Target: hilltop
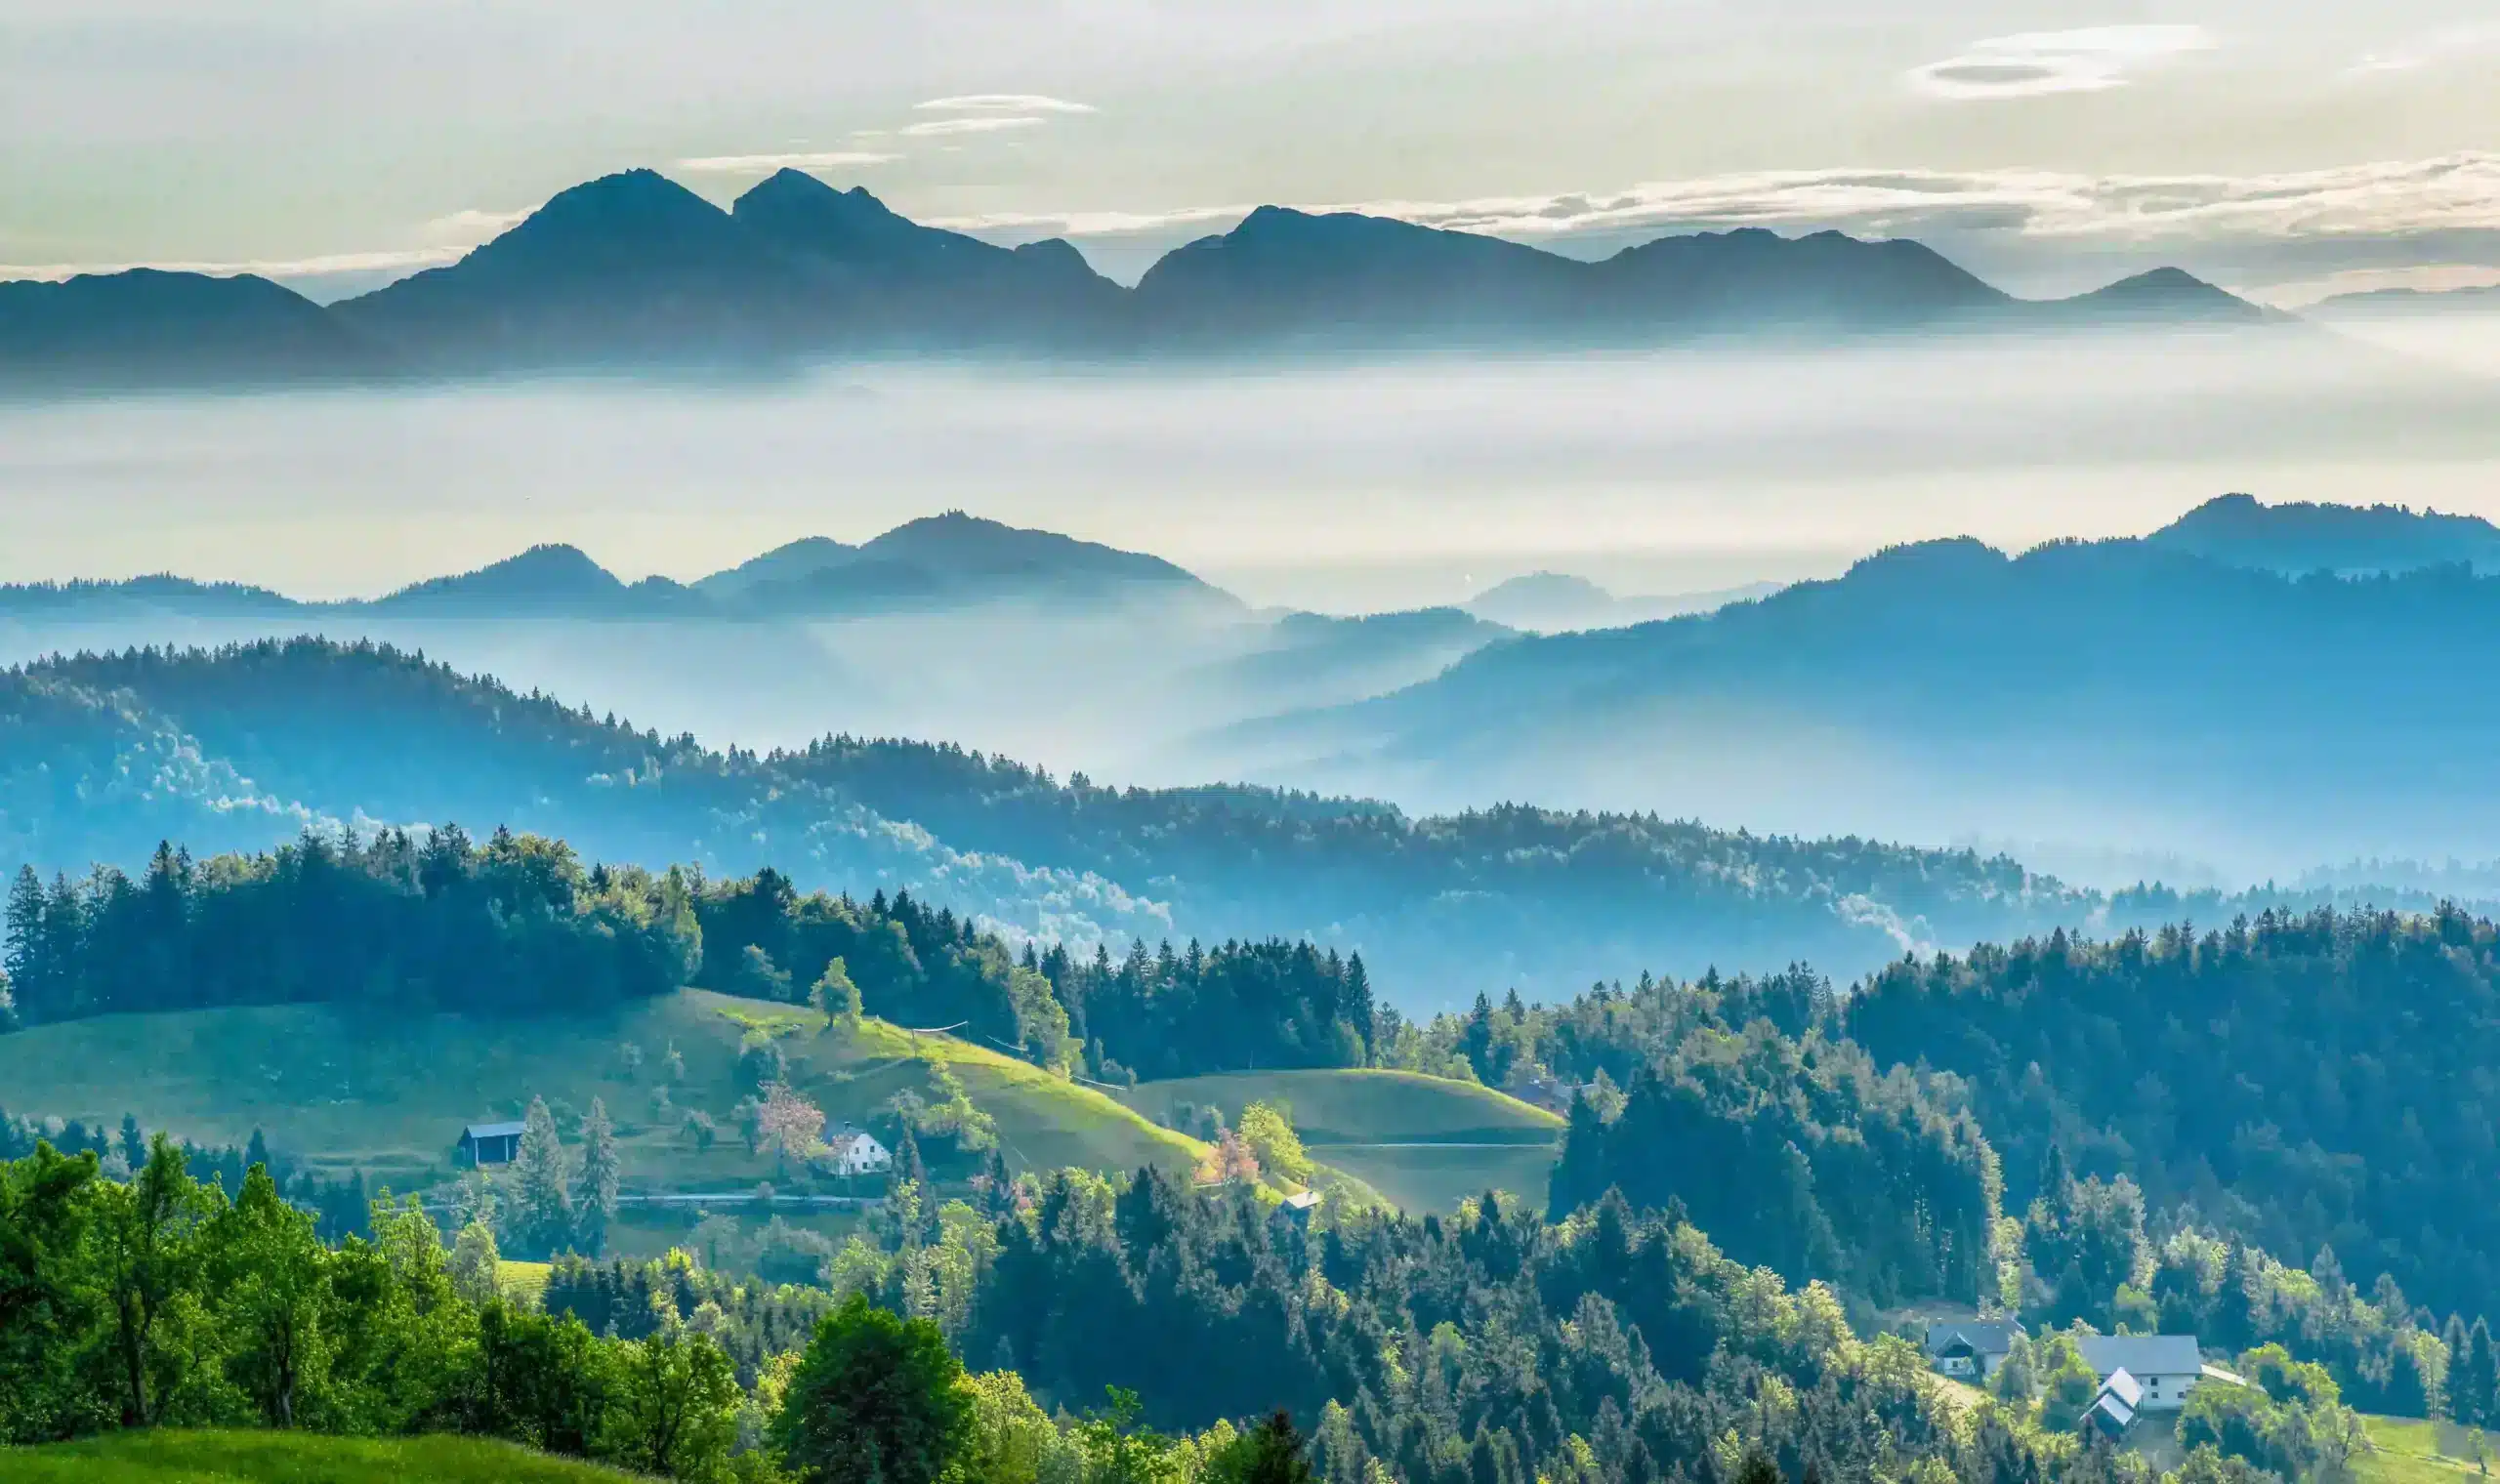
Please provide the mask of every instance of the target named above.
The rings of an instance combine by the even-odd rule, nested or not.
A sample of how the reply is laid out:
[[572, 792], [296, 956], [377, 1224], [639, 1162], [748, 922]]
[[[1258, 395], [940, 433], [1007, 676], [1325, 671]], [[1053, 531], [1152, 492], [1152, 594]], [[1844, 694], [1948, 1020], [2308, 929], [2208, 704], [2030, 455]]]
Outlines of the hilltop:
[[2316, 571], [2352, 574], [2402, 571], [2458, 562], [2484, 573], [2500, 570], [2500, 527], [2480, 517], [2384, 504], [2362, 507], [2298, 502], [2268, 505], [2236, 492], [2205, 502], [2146, 538], [2146, 544], [2242, 566], [2264, 568], [2294, 575]]
[[1244, 611], [1238, 599], [1161, 557], [950, 511], [903, 523], [856, 547], [823, 537], [802, 538], [687, 585], [658, 575], [628, 583], [572, 544], [545, 544], [470, 571], [417, 581], [375, 598], [327, 601], [298, 599], [262, 588], [163, 574], [133, 579], [0, 585], [0, 614], [51, 621], [145, 614], [189, 617], [325, 620], [685, 619], [751, 622], [964, 607], [1004, 600], [1044, 601], [1065, 610], [1177, 598], [1220, 616]]

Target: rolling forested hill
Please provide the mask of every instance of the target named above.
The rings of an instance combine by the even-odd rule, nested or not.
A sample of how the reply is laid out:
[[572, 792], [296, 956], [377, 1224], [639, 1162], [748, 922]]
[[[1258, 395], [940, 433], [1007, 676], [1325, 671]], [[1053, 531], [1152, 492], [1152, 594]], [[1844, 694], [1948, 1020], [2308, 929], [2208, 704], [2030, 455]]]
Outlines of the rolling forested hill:
[[[2455, 682], [2500, 636], [2500, 581], [2465, 567], [2477, 548], [2456, 545], [2456, 563], [2363, 575], [2283, 575], [2253, 540], [2228, 562], [2182, 550], [2187, 530], [2150, 541], [2058, 542], [2013, 556], [1965, 538], [1896, 548], [1862, 560], [1846, 574], [1699, 616], [1603, 632], [1524, 639], [1477, 651], [1435, 680], [1372, 701], [1236, 727], [1208, 751], [1261, 760], [1253, 773], [1428, 802], [1517, 795], [1747, 819], [1774, 828], [1847, 828], [1885, 838], [2025, 840], [2199, 858], [2241, 880], [2284, 879], [2322, 861], [2368, 857], [2481, 859], [2500, 818], [2483, 801], [2500, 796], [2482, 739], [2500, 719], [2486, 691]], [[2345, 542], [2352, 568], [2387, 563], [2386, 544]]]
[[1479, 989], [1568, 987], [1633, 964], [1694, 973], [1711, 965], [1774, 967], [1802, 955], [1854, 971], [1918, 944], [1966, 942], [2088, 918], [2100, 904], [2000, 859], [1840, 840], [1765, 837], [1648, 816], [1564, 813], [1523, 806], [1420, 819], [1377, 804], [1249, 788], [1117, 790], [945, 746], [830, 739], [796, 753], [716, 752], [378, 647], [299, 640], [206, 652], [141, 651], [45, 661], [0, 679], [0, 860], [79, 874], [98, 860], [136, 868], [166, 838], [203, 852], [265, 848], [310, 828], [470, 822], [560, 835], [594, 856], [742, 874], [771, 863], [805, 887], [909, 889], [938, 905], [1073, 943], [1302, 934], [1392, 967], [1383, 991], [1416, 1005], [1459, 1004]]

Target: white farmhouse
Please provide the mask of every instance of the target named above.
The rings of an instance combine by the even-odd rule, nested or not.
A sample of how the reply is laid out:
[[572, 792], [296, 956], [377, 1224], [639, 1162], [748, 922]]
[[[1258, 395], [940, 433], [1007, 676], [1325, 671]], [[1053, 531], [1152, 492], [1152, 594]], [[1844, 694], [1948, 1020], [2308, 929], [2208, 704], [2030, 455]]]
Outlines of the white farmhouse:
[[831, 1134], [819, 1158], [821, 1164], [835, 1174], [846, 1176], [881, 1173], [891, 1168], [893, 1160], [891, 1152], [866, 1132], [845, 1126]]
[[2083, 1337], [2074, 1341], [2079, 1354], [2104, 1382], [2123, 1371], [2140, 1390], [2140, 1397], [2128, 1399], [2135, 1412], [2176, 1412], [2183, 1408], [2193, 1388], [2208, 1379], [2237, 1383], [2239, 1379], [2229, 1372], [2204, 1364], [2195, 1336], [2163, 1336]]

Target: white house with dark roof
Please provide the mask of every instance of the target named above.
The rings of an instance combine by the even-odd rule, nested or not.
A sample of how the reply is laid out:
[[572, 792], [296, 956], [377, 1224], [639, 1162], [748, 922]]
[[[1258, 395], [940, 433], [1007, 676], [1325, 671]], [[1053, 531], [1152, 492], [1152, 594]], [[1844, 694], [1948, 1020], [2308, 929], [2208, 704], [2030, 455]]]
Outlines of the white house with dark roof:
[[2195, 1336], [2098, 1336], [2077, 1338], [2075, 1345], [2082, 1358], [2105, 1381], [2123, 1372], [2138, 1389], [2138, 1397], [2127, 1404], [2132, 1412], [2174, 1412], [2183, 1408], [2195, 1386], [2207, 1379], [2237, 1380], [2229, 1373], [2206, 1367]]
[[2124, 1367], [2109, 1373], [2103, 1381], [2091, 1404], [2082, 1415], [2081, 1424], [2115, 1442], [2123, 1438], [2146, 1406], [2146, 1391]]
[[817, 1158], [831, 1173], [846, 1176], [884, 1172], [892, 1167], [893, 1155], [881, 1142], [865, 1132], [844, 1124], [826, 1139], [824, 1151]]
[[1927, 1325], [1924, 1348], [1933, 1368], [1939, 1374], [1969, 1381], [1979, 1381], [1994, 1374], [2010, 1352], [2015, 1340], [2025, 1333], [2019, 1319], [1942, 1321]]

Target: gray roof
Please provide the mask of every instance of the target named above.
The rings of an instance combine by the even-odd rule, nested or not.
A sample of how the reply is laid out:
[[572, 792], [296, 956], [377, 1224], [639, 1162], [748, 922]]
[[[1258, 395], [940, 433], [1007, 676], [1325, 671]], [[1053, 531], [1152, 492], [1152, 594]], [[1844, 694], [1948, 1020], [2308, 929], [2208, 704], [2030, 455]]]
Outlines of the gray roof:
[[2021, 1325], [2016, 1320], [1971, 1320], [1954, 1322], [1932, 1323], [1927, 1327], [1925, 1348], [1930, 1355], [1940, 1355], [1959, 1339], [1977, 1355], [2003, 1355], [2010, 1352], [2014, 1339], [2023, 1333]]
[[525, 1131], [525, 1124], [519, 1122], [486, 1124], [472, 1124], [464, 1127], [464, 1137], [479, 1139], [508, 1136], [521, 1136]]
[[2195, 1336], [2167, 1335], [2163, 1336], [2089, 1337], [2076, 1339], [2076, 1346], [2083, 1359], [2104, 1378], [2122, 1370], [2136, 1377], [2158, 1375], [2199, 1375], [2204, 1365]]
[[2131, 1412], [2141, 1404], [2142, 1387], [2127, 1370], [2120, 1368], [2107, 1375], [2101, 1386], [2101, 1393], [2122, 1402]]

